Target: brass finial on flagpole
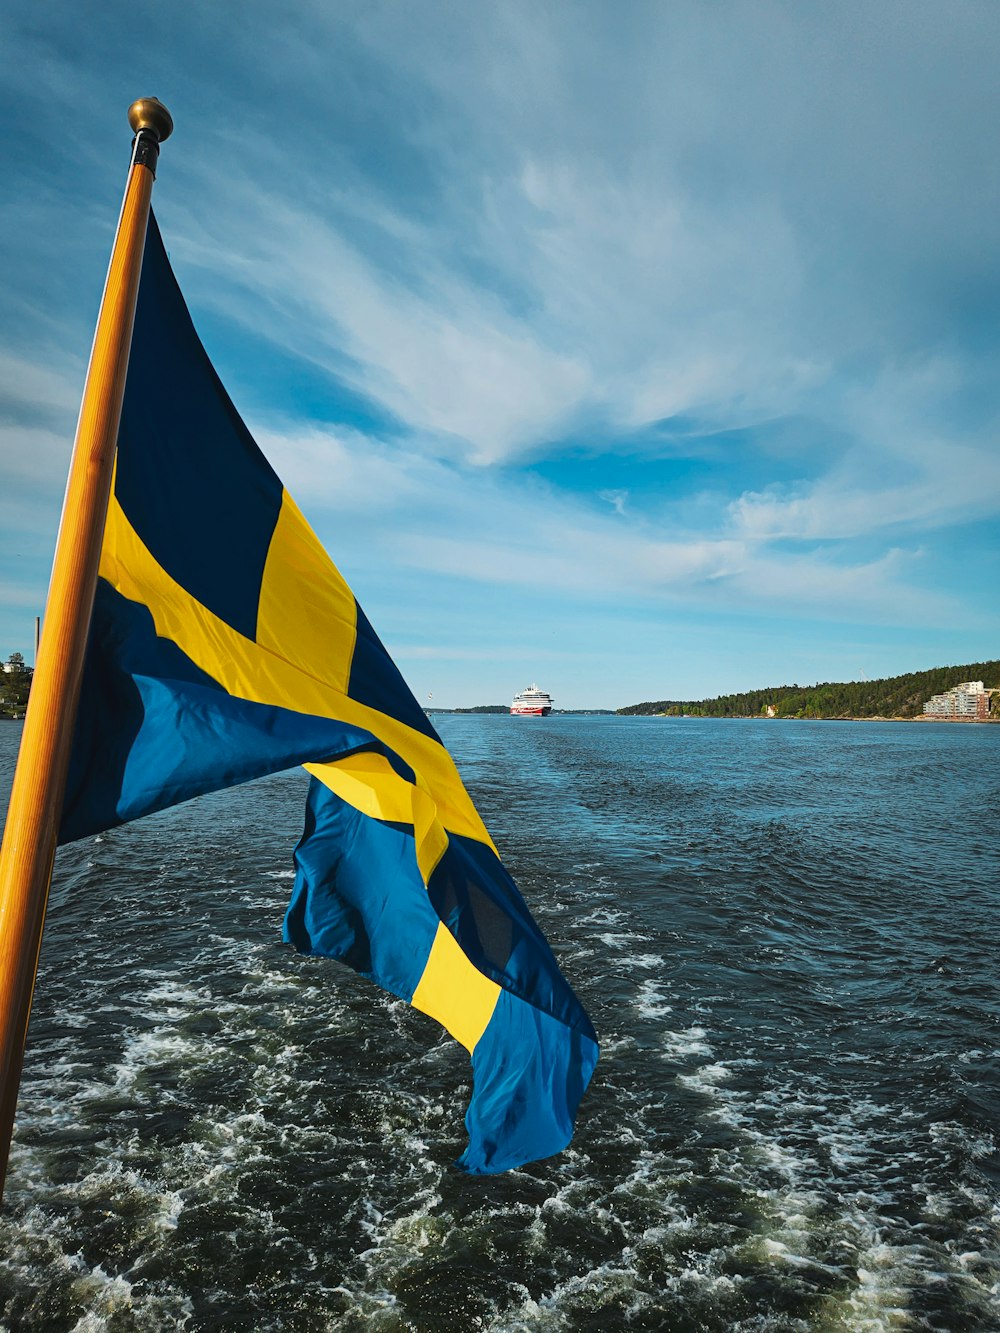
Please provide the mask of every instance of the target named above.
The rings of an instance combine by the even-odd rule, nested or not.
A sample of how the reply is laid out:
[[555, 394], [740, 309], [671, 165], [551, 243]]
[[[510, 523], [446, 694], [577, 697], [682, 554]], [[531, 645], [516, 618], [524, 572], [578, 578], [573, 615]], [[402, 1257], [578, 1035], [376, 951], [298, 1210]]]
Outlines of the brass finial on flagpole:
[[173, 120], [167, 108], [155, 97], [138, 99], [129, 106], [128, 115], [129, 123], [135, 135], [146, 129], [156, 136], [158, 143], [163, 143], [173, 131]]
[[30, 696], [0, 854], [0, 1191], [5, 1174], [31, 1003], [62, 806], [109, 495], [158, 146], [174, 129], [170, 113], [156, 98], [134, 101], [128, 112], [135, 138], [124, 198], [97, 323], [79, 417]]

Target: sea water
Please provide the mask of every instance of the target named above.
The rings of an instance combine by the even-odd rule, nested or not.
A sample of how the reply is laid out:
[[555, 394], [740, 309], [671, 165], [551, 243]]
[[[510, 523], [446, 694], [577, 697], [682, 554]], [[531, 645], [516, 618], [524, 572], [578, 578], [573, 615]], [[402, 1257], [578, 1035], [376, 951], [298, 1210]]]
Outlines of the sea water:
[[[597, 1029], [603, 1053], [568, 1152], [501, 1177], [470, 1179], [456, 1170], [470, 1085], [467, 1057], [435, 1024], [331, 961], [299, 958], [279, 940], [306, 789], [301, 773], [282, 774], [77, 843], [60, 852], [41, 961], [0, 1238], [0, 1324], [12, 1330], [722, 1330], [1000, 1329], [1000, 1001], [996, 920], [1000, 887], [1000, 726], [454, 715], [435, 719], [498, 845]], [[8, 781], [20, 727], [1, 724], [0, 749]]]

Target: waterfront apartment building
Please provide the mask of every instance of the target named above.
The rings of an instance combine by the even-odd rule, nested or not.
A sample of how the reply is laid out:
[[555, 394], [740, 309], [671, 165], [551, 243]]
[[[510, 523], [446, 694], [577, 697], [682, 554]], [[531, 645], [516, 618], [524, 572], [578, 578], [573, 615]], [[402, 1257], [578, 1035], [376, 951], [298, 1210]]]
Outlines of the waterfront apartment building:
[[985, 689], [982, 681], [962, 683], [943, 693], [933, 696], [923, 707], [923, 712], [926, 716], [947, 718], [953, 720], [986, 720], [989, 715], [992, 690]]

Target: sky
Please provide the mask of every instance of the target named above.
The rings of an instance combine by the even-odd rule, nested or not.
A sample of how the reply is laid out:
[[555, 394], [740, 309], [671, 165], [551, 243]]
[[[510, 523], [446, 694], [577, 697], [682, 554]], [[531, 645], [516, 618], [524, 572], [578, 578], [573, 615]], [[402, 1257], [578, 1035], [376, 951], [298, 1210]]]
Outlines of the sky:
[[1000, 657], [1000, 154], [1000, 7], [992, 1], [795, 3], [393, 0], [175, 5], [0, 1], [0, 287], [0, 657], [19, 650], [31, 661], [34, 617], [42, 611], [83, 378], [128, 164], [127, 106], [138, 96], [159, 96], [177, 126], [161, 153], [153, 203], [176, 274], [206, 348], [248, 426], [341, 569], [420, 702], [442, 707], [504, 702], [535, 681], [568, 709], [701, 697], [783, 683], [865, 679]]

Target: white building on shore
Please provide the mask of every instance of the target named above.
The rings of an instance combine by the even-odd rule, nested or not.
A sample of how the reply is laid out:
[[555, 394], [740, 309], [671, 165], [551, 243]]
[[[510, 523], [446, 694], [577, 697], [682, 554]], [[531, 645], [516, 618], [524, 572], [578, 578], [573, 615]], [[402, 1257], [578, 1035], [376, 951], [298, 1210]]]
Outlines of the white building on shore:
[[988, 717], [990, 709], [990, 697], [993, 691], [985, 689], [982, 681], [962, 683], [943, 693], [933, 696], [923, 707], [923, 715], [953, 719], [984, 720]]

